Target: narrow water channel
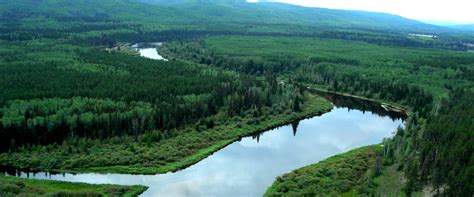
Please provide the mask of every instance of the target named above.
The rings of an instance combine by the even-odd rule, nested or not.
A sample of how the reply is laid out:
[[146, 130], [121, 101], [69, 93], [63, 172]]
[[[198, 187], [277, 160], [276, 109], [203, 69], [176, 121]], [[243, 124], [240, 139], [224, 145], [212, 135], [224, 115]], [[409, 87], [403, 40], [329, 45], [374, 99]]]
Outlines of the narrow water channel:
[[92, 183], [102, 183], [126, 185], [134, 185], [139, 184], [151, 187], [141, 196], [261, 196], [277, 177], [298, 168], [317, 162], [334, 155], [362, 146], [380, 143], [384, 138], [392, 136], [397, 128], [403, 124], [403, 114], [389, 113], [377, 104], [361, 100], [329, 94], [324, 94], [326, 98], [331, 99], [335, 106], [331, 112], [275, 129], [235, 142], [198, 163], [183, 170], [173, 173], [154, 175], [97, 174], [91, 173], [74, 175], [70, 174], [28, 173], [17, 170], [9, 173], [17, 176], [30, 178]]

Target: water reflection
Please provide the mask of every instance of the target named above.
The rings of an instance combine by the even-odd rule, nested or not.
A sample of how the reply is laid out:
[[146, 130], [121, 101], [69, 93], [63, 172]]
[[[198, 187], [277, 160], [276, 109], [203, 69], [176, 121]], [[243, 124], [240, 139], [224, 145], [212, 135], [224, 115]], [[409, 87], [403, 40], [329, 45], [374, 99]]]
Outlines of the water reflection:
[[41, 172], [37, 173], [26, 173], [14, 170], [14, 175], [27, 178], [61, 180], [66, 181], [94, 183], [105, 183], [127, 185], [133, 185], [137, 184], [146, 185], [150, 187], [142, 196], [261, 196], [276, 177], [290, 171], [319, 161], [336, 154], [358, 147], [381, 142], [383, 138], [390, 137], [392, 132], [403, 123], [401, 119], [394, 119], [371, 112], [350, 109], [342, 107], [333, 109], [332, 111], [321, 116], [299, 121], [252, 137], [247, 137], [230, 145], [204, 160], [190, 167], [178, 172], [159, 175], [132, 175], [110, 174], [80, 174], [76, 175], [64, 173], [60, 174], [54, 174]]
[[291, 124], [293, 132], [293, 136], [296, 136], [297, 131], [298, 127], [300, 121], [298, 120], [299, 121], [295, 121]]
[[346, 108], [350, 110], [354, 109], [362, 111], [364, 113], [368, 111], [383, 117], [389, 117], [393, 120], [406, 120], [407, 116], [405, 112], [400, 112], [386, 109], [382, 107], [380, 103], [367, 101], [362, 99], [352, 98], [354, 97], [342, 96], [337, 94], [324, 92], [316, 90], [311, 90], [311, 92], [320, 96], [332, 102], [335, 107], [342, 108]]

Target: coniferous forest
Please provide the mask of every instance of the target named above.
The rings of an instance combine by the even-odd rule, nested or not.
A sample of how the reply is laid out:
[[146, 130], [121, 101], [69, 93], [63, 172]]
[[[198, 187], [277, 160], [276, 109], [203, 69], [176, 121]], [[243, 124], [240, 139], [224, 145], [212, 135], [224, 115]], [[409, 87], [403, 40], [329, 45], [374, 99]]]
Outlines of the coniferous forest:
[[[345, 94], [401, 109], [408, 117], [392, 138], [388, 138], [375, 145], [351, 151], [278, 177], [264, 195], [269, 196], [371, 195], [378, 196], [388, 193], [408, 195], [474, 196], [474, 101], [474, 32], [466, 30], [431, 25], [389, 14], [300, 7], [277, 3], [248, 3], [244, 0], [190, 1], [134, 0], [14, 0], [0, 0], [0, 167], [27, 170], [88, 173], [154, 174], [172, 172], [191, 166], [232, 143], [261, 132], [330, 111], [333, 107], [331, 102], [307, 90]], [[42, 195], [117, 196], [137, 196], [147, 188], [142, 186], [101, 185], [95, 188], [86, 184], [35, 181], [0, 175], [0, 196]], [[164, 42], [157, 50], [168, 61], [160, 61], [141, 57], [131, 44]], [[387, 179], [396, 176], [403, 177], [398, 186], [386, 185]], [[419, 38], [418, 34], [437, 35]]]

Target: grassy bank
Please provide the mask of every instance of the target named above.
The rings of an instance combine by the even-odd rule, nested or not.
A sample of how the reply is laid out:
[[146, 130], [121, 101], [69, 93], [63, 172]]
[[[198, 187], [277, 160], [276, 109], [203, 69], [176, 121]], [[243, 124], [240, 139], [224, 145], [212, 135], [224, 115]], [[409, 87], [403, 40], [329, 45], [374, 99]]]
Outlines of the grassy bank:
[[196, 151], [195, 153], [185, 157], [179, 161], [168, 163], [165, 165], [153, 167], [133, 166], [118, 166], [96, 167], [77, 169], [72, 169], [71, 172], [91, 172], [106, 173], [110, 172], [121, 173], [151, 174], [160, 173], [166, 173], [172, 171], [176, 171], [190, 166], [204, 159], [235, 141], [247, 136], [275, 128], [276, 127], [283, 126], [297, 120], [307, 118], [327, 112], [332, 108], [332, 105], [327, 101], [319, 97], [310, 96], [311, 98], [307, 103], [301, 112], [296, 112], [284, 114], [276, 115], [267, 118], [263, 121], [255, 125], [253, 124], [243, 124], [239, 125], [231, 124], [216, 128], [212, 131], [205, 131], [208, 132], [230, 132], [229, 139], [224, 139], [216, 142], [209, 146]]
[[[406, 181], [403, 172], [398, 170], [396, 165], [388, 166], [379, 165], [377, 175], [375, 173], [377, 153], [383, 149], [381, 145], [370, 146], [358, 148], [342, 154], [334, 156], [318, 163], [301, 168], [277, 178], [277, 180], [266, 191], [265, 196], [318, 196], [322, 195], [345, 196], [355, 196], [372, 195], [379, 196], [382, 194], [389, 194], [395, 196], [407, 196], [402, 189]], [[304, 83], [303, 85], [309, 90], [335, 94], [378, 103], [386, 107], [386, 109], [405, 113], [409, 116], [413, 115], [411, 109], [399, 104], [378, 99], [373, 99], [361, 96], [340, 92], [330, 91], [324, 86]], [[421, 193], [414, 193], [413, 196], [421, 196]]]
[[277, 178], [271, 187], [266, 191], [265, 196], [321, 196], [332, 195], [336, 196], [353, 195], [360, 193], [364, 188], [361, 187], [368, 178], [374, 175], [376, 169], [377, 152], [383, 148], [379, 145], [373, 145], [360, 148], [338, 155], [334, 156], [315, 164], [301, 168]]
[[102, 141], [95, 140], [89, 141], [79, 140], [74, 148], [61, 145], [38, 146], [18, 150], [18, 151], [0, 154], [0, 164], [18, 168], [48, 171], [69, 172], [129, 173], [140, 174], [149, 174], [164, 173], [185, 168], [196, 163], [240, 138], [287, 124], [297, 120], [321, 114], [330, 110], [333, 105], [322, 98], [310, 95], [300, 112], [285, 111], [280, 113], [271, 113], [255, 118], [250, 115], [242, 117], [235, 117], [225, 122], [218, 123], [212, 128], [197, 132], [194, 128], [186, 128], [177, 135], [157, 142], [151, 142], [146, 139], [154, 138], [153, 133], [145, 134], [152, 136], [126, 137], [118, 137]]
[[98, 185], [81, 183], [75, 183], [55, 181], [26, 179], [14, 177], [11, 177], [0, 175], [0, 196], [124, 196], [128, 197], [137, 196], [144, 192], [148, 188], [144, 186], [123, 186], [103, 184]]

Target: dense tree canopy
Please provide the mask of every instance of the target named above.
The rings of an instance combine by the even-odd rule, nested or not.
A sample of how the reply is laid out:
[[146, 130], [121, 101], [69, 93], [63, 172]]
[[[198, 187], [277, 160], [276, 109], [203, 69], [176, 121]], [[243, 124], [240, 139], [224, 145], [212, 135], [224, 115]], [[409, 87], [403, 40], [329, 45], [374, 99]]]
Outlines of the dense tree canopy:
[[[472, 138], [472, 95], [474, 84], [473, 68], [474, 57], [473, 53], [380, 46], [366, 43], [335, 40], [319, 40], [307, 38], [266, 37], [244, 36], [211, 36], [196, 42], [176, 42], [167, 44], [161, 51], [171, 58], [187, 59], [195, 62], [257, 75], [264, 75], [270, 73], [277, 73], [290, 81], [295, 81], [308, 86], [318, 85], [332, 91], [348, 93], [388, 101], [392, 101], [409, 107], [412, 113], [404, 128], [399, 130], [397, 136], [392, 140], [386, 140], [387, 153], [386, 158], [388, 165], [396, 161], [409, 179], [404, 190], [408, 193], [418, 191], [425, 187], [431, 187], [442, 194], [458, 196], [470, 196], [473, 192], [468, 177], [472, 177]], [[296, 187], [290, 186], [296, 191], [281, 189], [289, 193], [302, 191]], [[289, 181], [295, 181], [305, 178], [298, 175]]]

